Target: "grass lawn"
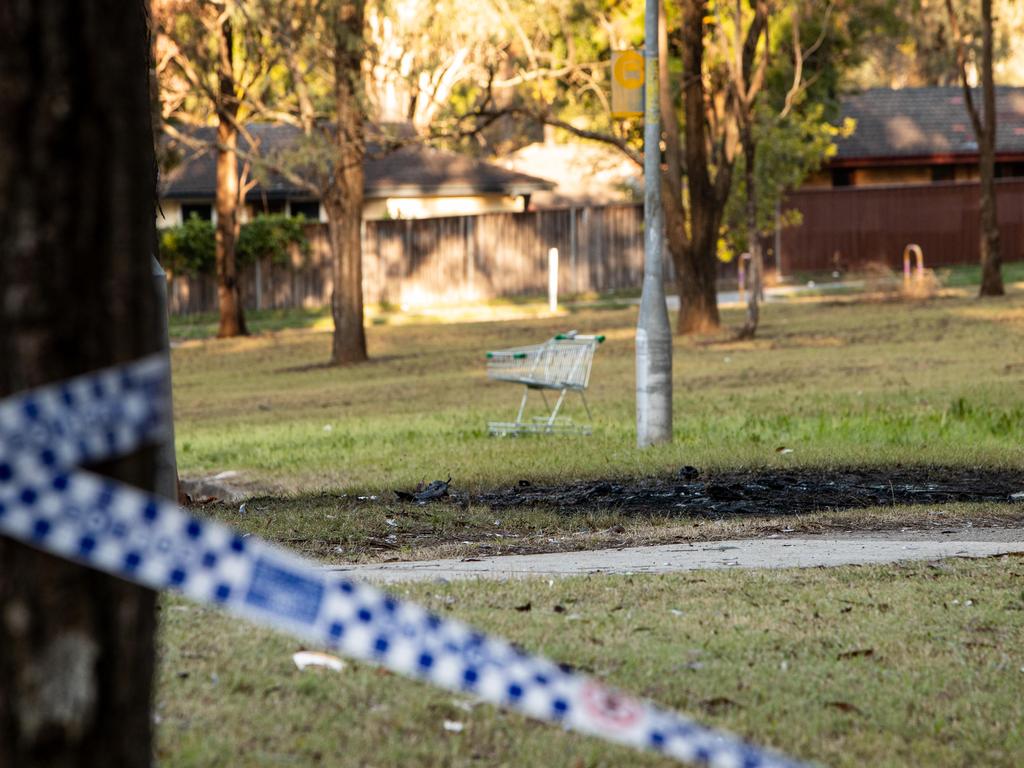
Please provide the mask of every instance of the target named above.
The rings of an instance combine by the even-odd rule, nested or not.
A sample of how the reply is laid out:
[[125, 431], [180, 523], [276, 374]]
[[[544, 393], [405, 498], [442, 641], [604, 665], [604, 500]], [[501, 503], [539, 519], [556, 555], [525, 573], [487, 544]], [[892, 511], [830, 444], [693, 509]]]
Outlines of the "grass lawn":
[[[179, 467], [185, 476], [231, 469], [283, 493], [249, 500], [244, 515], [233, 506], [209, 506], [206, 512], [321, 559], [338, 561], [489, 554], [801, 532], [1019, 522], [1024, 506], [997, 503], [831, 510], [825, 515], [693, 520], [596, 510], [492, 509], [473, 503], [418, 506], [394, 502], [389, 490], [452, 475], [456, 489], [475, 490], [516, 483], [672, 474], [683, 464], [703, 469], [872, 466], [936, 464], [1020, 468], [1024, 454], [1024, 293], [999, 300], [948, 298], [909, 303], [806, 302], [768, 305], [758, 340], [738, 343], [728, 333], [675, 342], [675, 443], [643, 452], [634, 448], [633, 345], [636, 308], [613, 305], [515, 321], [369, 326], [370, 364], [344, 369], [324, 367], [331, 337], [323, 313], [268, 313], [253, 319], [259, 334], [242, 340], [184, 340], [173, 353]], [[728, 572], [408, 586], [403, 594], [708, 722], [804, 758], [832, 765], [1020, 765], [1024, 758], [1024, 559], [1004, 559], [794, 571]], [[172, 766], [668, 765], [664, 761], [586, 739], [358, 664], [341, 672], [297, 672], [290, 658], [299, 643], [171, 597], [162, 601], [158, 760]], [[486, 420], [512, 417], [520, 392], [485, 380], [483, 351], [535, 342], [569, 328], [608, 336], [595, 361], [589, 398], [597, 416], [591, 438], [492, 439], [486, 435]], [[204, 324], [174, 323], [177, 338], [207, 336]], [[738, 327], [740, 313], [726, 311], [725, 326]], [[459, 734], [444, 729], [446, 719], [464, 724]]]
[[[329, 352], [330, 332], [316, 328], [281, 330], [235, 340], [187, 341], [173, 355], [179, 468], [184, 476], [230, 469], [247, 471], [256, 480], [289, 490], [334, 490], [372, 494], [452, 475], [456, 487], [477, 489], [525, 477], [535, 481], [668, 473], [687, 463], [701, 468], [921, 464], [1021, 466], [1024, 451], [1024, 293], [998, 300], [946, 299], [908, 303], [802, 303], [769, 305], [757, 340], [737, 343], [728, 333], [675, 343], [675, 442], [646, 452], [635, 449], [633, 334], [636, 308], [579, 311], [565, 316], [493, 323], [372, 326], [368, 329], [371, 363], [343, 369], [322, 366]], [[483, 351], [536, 342], [568, 328], [604, 333], [609, 340], [598, 350], [588, 395], [596, 417], [591, 438], [494, 439], [487, 436], [487, 420], [512, 418], [521, 392], [516, 386], [486, 381]], [[738, 311], [724, 312], [726, 328], [740, 324]], [[570, 401], [570, 413], [581, 414], [578, 404]]]
[[[1019, 557], [896, 566], [754, 572], [738, 571], [659, 576], [416, 585], [401, 592], [439, 612], [458, 617], [697, 718], [806, 759], [837, 766], [936, 765], [1018, 766], [1024, 757], [1024, 561]], [[252, 627], [177, 599], [162, 602], [160, 683], [157, 698], [159, 761], [173, 766], [496, 766], [570, 766], [675, 765], [548, 726], [353, 662], [343, 672], [297, 671], [289, 657], [303, 646], [288, 637]], [[445, 719], [465, 725], [460, 734], [444, 730]]]

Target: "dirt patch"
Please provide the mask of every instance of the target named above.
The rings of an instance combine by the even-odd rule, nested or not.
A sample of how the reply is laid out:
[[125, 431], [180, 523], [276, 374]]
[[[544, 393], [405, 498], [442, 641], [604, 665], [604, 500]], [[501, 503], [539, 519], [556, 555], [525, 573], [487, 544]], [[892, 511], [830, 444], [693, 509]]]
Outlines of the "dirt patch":
[[641, 513], [685, 517], [718, 517], [742, 515], [782, 515], [867, 507], [958, 502], [1024, 502], [1024, 479], [1024, 472], [1013, 470], [981, 470], [943, 467], [913, 468], [822, 470], [811, 469], [738, 471], [703, 474], [693, 467], [684, 467], [675, 478], [651, 478], [636, 480], [575, 482], [559, 485], [535, 485], [524, 479], [513, 486], [479, 494], [472, 500], [497, 510], [520, 507], [551, 507], [561, 510], [585, 508], [615, 511], [620, 514]]

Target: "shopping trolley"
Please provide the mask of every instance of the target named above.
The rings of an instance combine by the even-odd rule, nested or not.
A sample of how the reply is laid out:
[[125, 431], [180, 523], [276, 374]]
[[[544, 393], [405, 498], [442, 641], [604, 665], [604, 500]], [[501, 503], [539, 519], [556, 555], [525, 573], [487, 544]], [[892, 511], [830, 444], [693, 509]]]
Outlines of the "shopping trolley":
[[[557, 335], [541, 344], [487, 352], [487, 374], [489, 379], [521, 384], [525, 387], [516, 420], [512, 422], [488, 422], [490, 435], [507, 435], [527, 433], [590, 435], [592, 430], [589, 421], [593, 419], [584, 394], [589, 382], [594, 350], [606, 337], [598, 335], [580, 335], [575, 331]], [[589, 420], [587, 424], [576, 424], [571, 419], [558, 416], [569, 390], [578, 392]], [[530, 390], [537, 390], [543, 400], [547, 415], [524, 419]], [[552, 408], [544, 390], [557, 390], [560, 394]]]

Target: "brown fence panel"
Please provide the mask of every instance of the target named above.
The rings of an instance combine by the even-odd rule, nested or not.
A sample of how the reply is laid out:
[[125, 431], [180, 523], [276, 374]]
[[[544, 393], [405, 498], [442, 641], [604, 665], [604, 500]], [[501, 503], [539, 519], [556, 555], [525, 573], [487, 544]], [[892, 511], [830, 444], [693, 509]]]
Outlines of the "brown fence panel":
[[[566, 294], [640, 288], [643, 274], [643, 214], [641, 205], [625, 204], [526, 212], [414, 220], [369, 221], [364, 223], [363, 238], [364, 299], [368, 304], [385, 302], [398, 306], [417, 306], [546, 292], [549, 248], [559, 249], [559, 293]], [[331, 302], [332, 268], [326, 224], [311, 224], [306, 228], [311, 250], [305, 258], [296, 251], [287, 265], [272, 265], [267, 261], [242, 268], [239, 279], [245, 308], [321, 307]], [[169, 294], [170, 310], [177, 315], [217, 310], [216, 282], [212, 275], [172, 278]]]
[[[903, 250], [908, 243], [917, 243], [923, 249], [926, 267], [977, 263], [979, 258], [979, 184], [975, 182], [946, 182], [927, 185], [853, 187], [802, 190], [788, 194], [783, 207], [800, 211], [803, 223], [783, 230], [781, 238], [780, 270], [784, 274], [800, 271], [846, 270], [862, 268], [870, 263], [882, 263], [894, 269], [901, 269]], [[1024, 180], [997, 181], [998, 213], [1004, 262], [1024, 258]]]

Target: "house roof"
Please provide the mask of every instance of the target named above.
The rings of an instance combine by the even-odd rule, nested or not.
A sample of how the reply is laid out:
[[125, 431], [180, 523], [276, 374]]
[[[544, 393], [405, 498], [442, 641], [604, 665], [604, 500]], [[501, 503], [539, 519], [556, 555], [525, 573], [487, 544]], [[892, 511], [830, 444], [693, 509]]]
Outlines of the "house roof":
[[[371, 141], [367, 147], [364, 194], [368, 198], [436, 196], [459, 196], [490, 193], [519, 196], [553, 188], [554, 184], [544, 179], [512, 171], [461, 155], [416, 144], [408, 144], [391, 151], [384, 151], [380, 143]], [[216, 186], [215, 153], [212, 148], [192, 149], [169, 139], [168, 146], [181, 154], [180, 162], [161, 174], [161, 196], [166, 199], [205, 199], [214, 197]], [[265, 156], [296, 149], [301, 143], [302, 133], [295, 127], [277, 124], [252, 124], [246, 127], [259, 142], [260, 150]], [[310, 191], [275, 173], [264, 173], [258, 184], [247, 193], [246, 200], [312, 197]], [[213, 142], [215, 128], [190, 128], [189, 135], [202, 142]], [[239, 146], [245, 150], [249, 144], [240, 136]], [[239, 158], [240, 169], [244, 160]]]
[[[841, 115], [856, 120], [856, 129], [850, 137], [837, 139], [837, 153], [831, 163], [838, 166], [851, 161], [868, 159], [886, 161], [925, 159], [948, 162], [956, 158], [977, 156], [978, 146], [964, 102], [962, 89], [957, 86], [897, 89], [877, 88], [844, 97], [841, 104]], [[1024, 155], [1024, 88], [996, 87], [997, 120], [997, 153], [1004, 155]], [[976, 89], [973, 94], [975, 103], [981, 110], [981, 91]]]
[[535, 194], [531, 201], [531, 207], [538, 209], [557, 207], [631, 202], [642, 198], [643, 183], [641, 170], [617, 149], [597, 142], [580, 142], [558, 143], [545, 141], [529, 144], [505, 156], [499, 161], [504, 168], [539, 176], [553, 182], [553, 189]]

